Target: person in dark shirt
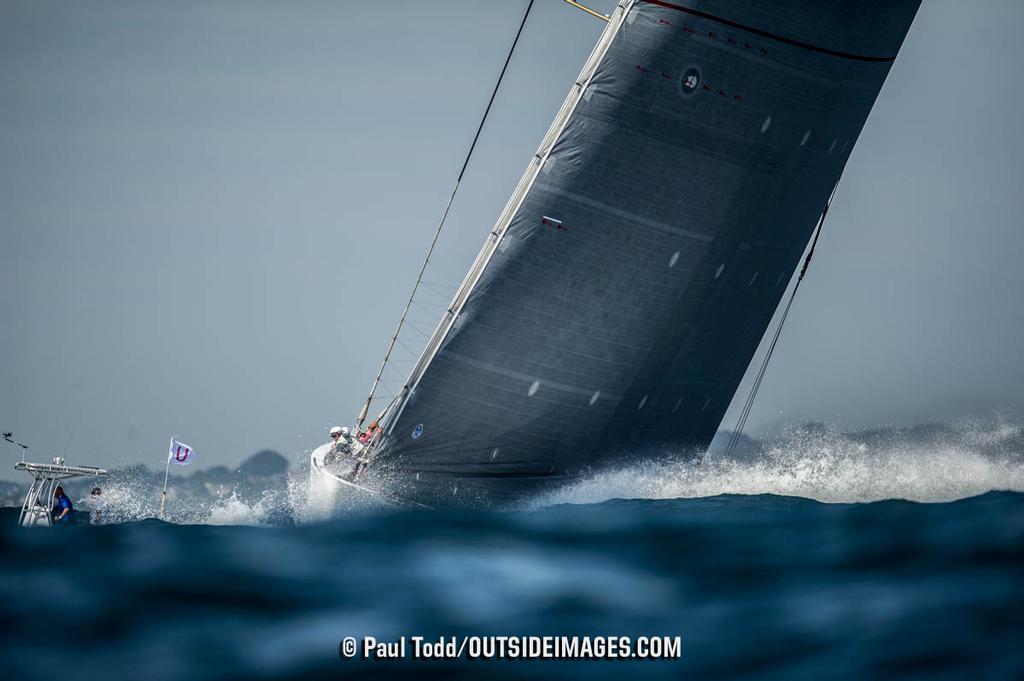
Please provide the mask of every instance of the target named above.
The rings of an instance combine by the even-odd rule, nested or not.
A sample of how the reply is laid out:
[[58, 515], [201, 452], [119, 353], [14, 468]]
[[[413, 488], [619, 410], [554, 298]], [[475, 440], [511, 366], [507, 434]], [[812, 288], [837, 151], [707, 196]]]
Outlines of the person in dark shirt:
[[70, 524], [73, 518], [74, 510], [72, 502], [66, 494], [61, 486], [57, 486], [54, 491], [55, 505], [54, 503], [53, 518], [55, 524]]

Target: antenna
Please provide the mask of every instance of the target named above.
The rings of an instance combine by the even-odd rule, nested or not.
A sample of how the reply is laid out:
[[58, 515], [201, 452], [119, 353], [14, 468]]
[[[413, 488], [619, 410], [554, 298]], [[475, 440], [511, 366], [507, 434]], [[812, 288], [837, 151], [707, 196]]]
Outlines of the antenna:
[[21, 461], [24, 462], [25, 460], [25, 453], [29, 446], [28, 445], [14, 440], [13, 437], [14, 433], [12, 431], [8, 431], [3, 433], [3, 437], [5, 441], [21, 448]]
[[81, 412], [79, 412], [74, 422], [64, 449], [62, 456], [66, 456], [69, 447], [72, 441], [77, 424], [80, 419]]

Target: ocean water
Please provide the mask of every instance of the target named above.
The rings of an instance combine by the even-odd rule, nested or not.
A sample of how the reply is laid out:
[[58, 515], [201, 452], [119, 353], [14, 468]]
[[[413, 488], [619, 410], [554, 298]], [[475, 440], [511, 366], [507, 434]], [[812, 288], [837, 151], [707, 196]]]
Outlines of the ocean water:
[[[295, 679], [442, 673], [451, 676], [596, 678], [845, 679], [1024, 678], [1024, 480], [1019, 427], [991, 425], [848, 436], [822, 427], [790, 431], [755, 454], [726, 459], [711, 454], [701, 463], [664, 460], [601, 474], [519, 511], [498, 513], [351, 508], [339, 515], [314, 506], [298, 477], [289, 493], [247, 504], [234, 496], [162, 523], [136, 507], [111, 525], [50, 530], [18, 530], [15, 509], [0, 510], [0, 614], [4, 623], [0, 654], [3, 678], [124, 679]], [[338, 651], [343, 638], [486, 636], [680, 636], [681, 656], [662, 660], [343, 660]]]

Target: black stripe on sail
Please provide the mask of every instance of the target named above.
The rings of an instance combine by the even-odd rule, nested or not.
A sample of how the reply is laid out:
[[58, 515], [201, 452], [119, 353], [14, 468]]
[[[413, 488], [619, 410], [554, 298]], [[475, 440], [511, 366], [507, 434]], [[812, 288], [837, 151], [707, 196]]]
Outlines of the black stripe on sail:
[[858, 61], [873, 62], [893, 62], [897, 56], [880, 56], [860, 55], [832, 49], [808, 43], [776, 34], [747, 25], [663, 0], [640, 0], [647, 3], [685, 13], [759, 36], [804, 49], [840, 58]]

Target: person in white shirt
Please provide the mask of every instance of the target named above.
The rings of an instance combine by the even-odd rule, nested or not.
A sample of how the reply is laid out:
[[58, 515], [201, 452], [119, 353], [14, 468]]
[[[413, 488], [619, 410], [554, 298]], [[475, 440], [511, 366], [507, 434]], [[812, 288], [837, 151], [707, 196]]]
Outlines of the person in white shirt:
[[91, 520], [91, 524], [103, 524], [106, 520], [106, 501], [102, 495], [102, 491], [100, 487], [94, 487], [91, 491], [89, 505], [92, 509]]
[[329, 466], [344, 463], [354, 455], [354, 448], [355, 442], [351, 436], [349, 428], [336, 426], [331, 428], [330, 435], [332, 442], [329, 450], [324, 456], [324, 463]]

